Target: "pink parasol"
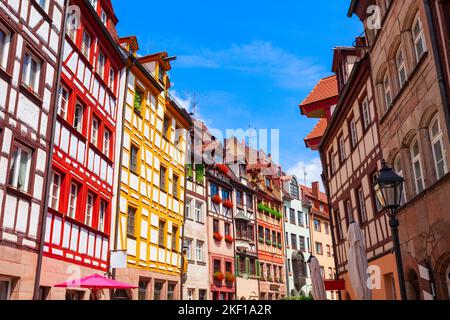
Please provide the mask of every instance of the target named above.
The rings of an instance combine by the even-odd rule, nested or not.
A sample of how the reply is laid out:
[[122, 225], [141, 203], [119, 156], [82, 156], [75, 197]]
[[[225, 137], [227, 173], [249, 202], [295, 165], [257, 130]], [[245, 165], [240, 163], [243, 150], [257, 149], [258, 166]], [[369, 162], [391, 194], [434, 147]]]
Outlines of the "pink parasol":
[[78, 288], [91, 289], [95, 297], [98, 292], [103, 289], [134, 289], [138, 287], [116, 281], [106, 278], [97, 274], [95, 274], [90, 276], [65, 282], [60, 284], [55, 285], [54, 287], [61, 288]]

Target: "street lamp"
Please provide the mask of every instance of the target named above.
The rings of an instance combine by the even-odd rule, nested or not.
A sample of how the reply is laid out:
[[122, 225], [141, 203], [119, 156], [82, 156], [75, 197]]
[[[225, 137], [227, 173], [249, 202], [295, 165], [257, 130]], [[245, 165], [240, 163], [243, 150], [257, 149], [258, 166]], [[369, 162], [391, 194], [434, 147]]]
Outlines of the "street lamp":
[[395, 173], [393, 169], [388, 166], [386, 162], [383, 161], [382, 168], [378, 173], [374, 187], [377, 198], [380, 204], [387, 212], [390, 219], [390, 226], [392, 231], [393, 243], [396, 259], [400, 287], [401, 299], [403, 300], [407, 300], [405, 282], [401, 252], [398, 228], [399, 228], [399, 221], [397, 217], [398, 209], [400, 208], [402, 199], [404, 183], [404, 179]]

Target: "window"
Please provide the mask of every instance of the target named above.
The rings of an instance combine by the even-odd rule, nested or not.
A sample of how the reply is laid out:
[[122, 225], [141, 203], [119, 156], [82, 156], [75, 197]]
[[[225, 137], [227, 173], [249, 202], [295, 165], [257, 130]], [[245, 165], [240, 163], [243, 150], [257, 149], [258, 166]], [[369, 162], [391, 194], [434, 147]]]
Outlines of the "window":
[[418, 13], [413, 23], [412, 30], [412, 32], [414, 43], [416, 58], [417, 62], [420, 62], [419, 61], [423, 55], [427, 50], [424, 34], [423, 27], [419, 14]]
[[318, 219], [314, 219], [314, 230], [317, 232], [321, 232], [321, 223]]
[[161, 65], [159, 65], [158, 70], [158, 79], [163, 85], [164, 83], [164, 70]]
[[374, 186], [376, 185], [377, 177], [377, 173], [375, 172], [376, 173], [372, 173], [372, 196], [374, 199], [375, 204], [376, 208], [375, 208], [377, 213], [381, 211], [382, 211], [383, 208], [380, 203], [377, 196], [375, 196], [376, 194], [376, 190], [375, 192]]
[[223, 189], [222, 190], [222, 199], [223, 201], [230, 200], [231, 200], [230, 193], [230, 191]]
[[67, 115], [67, 110], [69, 98], [69, 91], [63, 86], [60, 87], [59, 100], [58, 109], [58, 113], [62, 118], [66, 119]]
[[299, 199], [299, 187], [296, 179], [294, 177], [291, 181], [290, 186], [291, 196], [295, 198], [295, 199]]
[[170, 118], [166, 115], [164, 115], [163, 124], [163, 137], [167, 139], [170, 139]]
[[325, 234], [329, 235], [330, 234], [329, 225], [328, 223], [324, 223], [325, 233]]
[[352, 118], [349, 123], [349, 128], [351, 139], [352, 148], [355, 148], [358, 142], [358, 138], [357, 133], [356, 123], [354, 118]]
[[265, 180], [265, 184], [266, 188], [271, 188], [271, 182], [270, 178], [266, 177]]
[[291, 224], [295, 225], [296, 223], [295, 215], [296, 215], [295, 209], [292, 209], [291, 207], [290, 212], [290, 224]]
[[115, 71], [114, 69], [110, 67], [109, 74], [108, 82], [108, 86], [113, 93], [115, 90]]
[[105, 129], [104, 131], [103, 142], [103, 152], [106, 156], [110, 157], [110, 148], [111, 134], [109, 130]]
[[60, 189], [61, 183], [61, 175], [55, 172], [52, 172], [51, 184], [49, 198], [49, 205], [51, 209], [58, 210], [59, 208]]
[[150, 281], [141, 279], [139, 280], [138, 293], [138, 300], [146, 300], [147, 298], [147, 290], [149, 282]]
[[416, 190], [417, 194], [423, 193], [424, 189], [423, 173], [419, 145], [417, 138], [415, 138], [411, 145], [410, 151], [411, 153], [411, 157], [413, 166], [413, 170], [415, 181]]
[[90, 34], [85, 30], [83, 32], [83, 38], [81, 47], [81, 51], [84, 56], [89, 60], [90, 60], [91, 44], [92, 42]]
[[[404, 177], [403, 166], [402, 166], [400, 154], [399, 154], [395, 160], [394, 163], [394, 169], [397, 174], [402, 177]], [[406, 191], [404, 187], [403, 190], [401, 202], [401, 206], [402, 206], [407, 203]]]
[[383, 84], [384, 98], [386, 110], [388, 110], [391, 106], [393, 101], [392, 100], [392, 94], [390, 82], [388, 75], [388, 74], [387, 70], [383, 80]]
[[163, 283], [161, 282], [155, 282], [154, 287], [154, 291], [153, 300], [161, 300], [161, 295], [163, 287]]
[[193, 240], [188, 238], [186, 238], [185, 241], [184, 246], [186, 250], [186, 256], [188, 260], [192, 260], [192, 246]]
[[448, 171], [447, 165], [445, 157], [446, 155], [446, 151], [444, 147], [443, 139], [443, 135], [440, 124], [439, 117], [436, 115], [432, 121], [429, 128], [430, 139], [433, 152], [433, 156], [435, 168], [436, 169], [437, 179], [440, 180]]
[[299, 250], [302, 252], [306, 252], [306, 246], [305, 237], [303, 236], [299, 236], [299, 245], [300, 243]]
[[196, 258], [197, 262], [203, 262], [204, 260], [204, 253], [203, 255], [204, 249], [204, 242], [202, 241], [197, 240], [196, 245]]
[[178, 227], [173, 227], [172, 232], [171, 243], [171, 247], [173, 251], [178, 251]]
[[77, 103], [75, 107], [73, 123], [73, 127], [79, 132], [82, 133], [83, 125], [83, 111], [84, 109], [82, 105]]
[[3, 69], [7, 69], [9, 54], [9, 48], [11, 40], [11, 36], [10, 32], [3, 28], [3, 27], [0, 23], [0, 67]]
[[291, 242], [292, 248], [293, 250], [297, 250], [298, 249], [297, 244], [297, 235], [295, 234], [291, 234]]
[[316, 242], [315, 249], [317, 254], [319, 255], [323, 255], [323, 244], [319, 242]]
[[78, 196], [79, 190], [78, 186], [76, 183], [72, 182], [71, 186], [70, 197], [69, 202], [68, 215], [71, 219], [75, 219], [76, 217], [76, 212], [78, 200]]
[[203, 223], [203, 213], [202, 215], [203, 208], [203, 204], [200, 202], [196, 202], [195, 209], [195, 218], [197, 222], [202, 223]]
[[396, 64], [398, 76], [399, 83], [400, 87], [403, 87], [407, 79], [407, 73], [405, 60], [403, 51], [402, 47], [400, 47], [397, 52], [396, 57]]
[[165, 247], [165, 230], [166, 222], [161, 220], [159, 222], [159, 230], [158, 245], [161, 247]]
[[138, 169], [138, 158], [139, 148], [133, 145], [131, 145], [130, 156], [130, 170], [135, 173], [137, 173]]
[[360, 187], [357, 192], [357, 197], [359, 213], [360, 223], [363, 224], [367, 222], [368, 221], [367, 212], [365, 201], [364, 192], [362, 188], [363, 187]]
[[199, 290], [199, 300], [201, 301], [206, 300], [207, 292], [207, 290]]
[[92, 220], [94, 205], [94, 195], [90, 193], [88, 193], [86, 206], [85, 223], [87, 226], [91, 227], [92, 225]]
[[105, 232], [105, 220], [106, 216], [107, 204], [106, 202], [102, 200], [100, 203], [99, 215], [98, 230], [101, 232]]
[[102, 22], [105, 26], [107, 26], [107, 23], [108, 19], [107, 15], [103, 9], [102, 8], [100, 17]]
[[105, 68], [106, 60], [104, 55], [101, 51], [98, 56], [97, 67], [97, 72], [103, 80], [105, 77]]
[[327, 256], [330, 257], [332, 256], [331, 251], [331, 246], [330, 245], [326, 245], [327, 252]]
[[97, 147], [98, 143], [98, 138], [99, 124], [99, 120], [94, 116], [92, 119], [91, 136], [91, 143], [95, 146]]
[[213, 220], [213, 233], [218, 233], [219, 231], [219, 220]]
[[339, 148], [340, 160], [342, 164], [346, 159], [345, 145], [345, 141], [343, 136], [342, 134], [339, 138], [338, 142], [339, 144]]
[[23, 68], [22, 81], [25, 85], [35, 93], [39, 93], [40, 80], [40, 76], [42, 64], [40, 60], [39, 60], [34, 56], [29, 53], [26, 53], [25, 56]]
[[31, 163], [32, 157], [32, 151], [20, 145], [16, 144], [13, 147], [11, 162], [9, 173], [9, 185], [15, 188], [20, 191], [27, 193], [29, 191]]
[[231, 227], [229, 223], [225, 223], [224, 228], [225, 236], [230, 236], [231, 234]]
[[216, 259], [214, 259], [213, 267], [214, 272], [221, 272], [221, 261]]
[[167, 191], [166, 181], [167, 179], [167, 169], [165, 167], [161, 166], [160, 169], [160, 189], [165, 192]]
[[303, 212], [298, 211], [298, 225], [300, 226], [304, 226], [304, 217]]
[[174, 300], [174, 297], [176, 288], [176, 284], [172, 283], [169, 283], [168, 286], [167, 296], [167, 300], [170, 301]]
[[339, 240], [343, 240], [343, 234], [342, 223], [340, 217], [340, 213], [337, 209], [335, 212], [335, 219], [334, 219], [336, 223], [336, 229], [338, 237]]
[[346, 216], [347, 225], [348, 225], [353, 222], [354, 222], [353, 210], [352, 205], [350, 200], [349, 200], [345, 202]]
[[336, 171], [335, 160], [333, 152], [333, 151], [334, 150], [330, 151], [329, 155], [328, 158], [329, 156], [330, 172], [330, 176], [333, 176], [334, 175]]
[[144, 97], [144, 92], [138, 87], [136, 87], [134, 97], [134, 112], [139, 115], [141, 114]]
[[127, 222], [127, 233], [128, 237], [130, 237], [134, 238], [135, 236], [135, 223], [136, 209], [132, 207], [129, 207], [128, 209]]
[[10, 282], [11, 281], [7, 280], [0, 279], [0, 301], [9, 300], [10, 294]]
[[264, 240], [264, 228], [262, 226], [258, 226], [258, 236], [260, 240]]
[[174, 198], [178, 198], [179, 196], [179, 178], [178, 176], [174, 174], [173, 177], [173, 187], [172, 185], [173, 190], [173, 194]]
[[369, 104], [367, 98], [363, 101], [362, 106], [362, 114], [364, 130], [365, 130], [369, 127], [372, 120], [371, 119], [371, 114]]
[[236, 192], [236, 204], [240, 206], [244, 206], [244, 203], [243, 192], [238, 190]]
[[187, 197], [185, 204], [185, 211], [186, 219], [192, 220], [192, 212], [191, 207], [193, 200], [188, 198]]
[[89, 0], [90, 3], [95, 10], [97, 10], [97, 8], [98, 0]]
[[226, 261], [225, 264], [225, 272], [230, 273], [232, 273], [232, 263], [228, 261]]
[[211, 196], [214, 196], [219, 194], [219, 190], [217, 185], [212, 183], [210, 185], [210, 192]]

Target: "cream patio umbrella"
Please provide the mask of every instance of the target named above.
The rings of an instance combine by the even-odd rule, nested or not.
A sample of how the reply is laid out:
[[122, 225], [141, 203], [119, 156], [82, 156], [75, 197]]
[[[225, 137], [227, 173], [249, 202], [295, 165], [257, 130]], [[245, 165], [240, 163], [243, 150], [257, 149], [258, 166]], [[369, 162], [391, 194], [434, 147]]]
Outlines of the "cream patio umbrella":
[[352, 222], [349, 227], [347, 241], [349, 245], [348, 260], [348, 272], [351, 285], [354, 291], [357, 296], [357, 300], [371, 300], [372, 296], [371, 291], [368, 285], [369, 274], [368, 273], [368, 262], [366, 253], [365, 238], [361, 229], [356, 222]]
[[317, 258], [313, 256], [312, 255], [308, 261], [309, 266], [312, 284], [312, 293], [315, 301], [316, 300], [327, 300], [326, 290], [325, 287], [324, 278], [322, 274], [321, 269], [319, 262]]

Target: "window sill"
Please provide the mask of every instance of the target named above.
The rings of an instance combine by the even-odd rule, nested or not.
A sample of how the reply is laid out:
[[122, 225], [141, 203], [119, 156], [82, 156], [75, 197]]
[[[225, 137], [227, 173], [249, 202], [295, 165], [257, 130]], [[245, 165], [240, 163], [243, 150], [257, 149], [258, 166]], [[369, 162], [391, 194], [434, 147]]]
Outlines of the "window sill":
[[0, 67], [0, 77], [5, 80], [9, 85], [12, 79], [12, 74], [10, 72], [8, 66], [5, 70], [3, 67]]
[[10, 185], [7, 185], [6, 188], [7, 193], [13, 194], [19, 198], [20, 198], [26, 201], [31, 202], [33, 197], [31, 194], [24, 192]]
[[89, 146], [97, 152], [101, 158], [106, 161], [109, 165], [113, 165], [114, 164], [112, 160], [107, 156], [95, 145], [91, 142], [89, 142]]
[[40, 107], [42, 108], [43, 104], [42, 96], [41, 93], [35, 91], [26, 85], [22, 82], [20, 86], [20, 92], [27, 96], [27, 97]]

